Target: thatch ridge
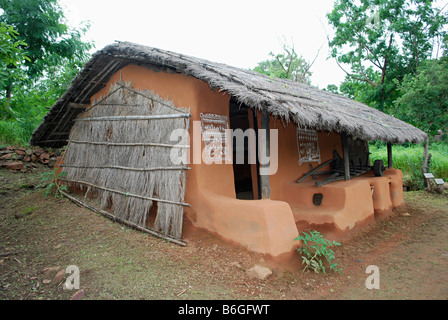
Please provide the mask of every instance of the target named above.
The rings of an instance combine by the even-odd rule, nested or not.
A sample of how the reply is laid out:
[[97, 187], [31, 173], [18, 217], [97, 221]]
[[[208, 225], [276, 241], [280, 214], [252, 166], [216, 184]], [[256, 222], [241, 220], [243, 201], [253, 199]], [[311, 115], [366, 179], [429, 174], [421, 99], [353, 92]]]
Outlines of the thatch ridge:
[[91, 96], [102, 88], [114, 73], [128, 64], [135, 64], [158, 70], [169, 72], [186, 74], [208, 83], [211, 89], [226, 92], [238, 102], [258, 110], [265, 109], [274, 117], [278, 117], [286, 123], [293, 121], [299, 127], [345, 133], [354, 138], [365, 140], [380, 140], [392, 143], [403, 143], [407, 142], [418, 143], [423, 142], [427, 136], [424, 132], [402, 121], [356, 101], [304, 84], [283, 79], [273, 79], [255, 72], [172, 52], [126, 42], [118, 42], [98, 51], [75, 78], [65, 94], [56, 103], [45, 117], [43, 123], [34, 131], [30, 144], [35, 145], [59, 147], [65, 144], [74, 119], [82, 112], [78, 109], [69, 108], [69, 103], [89, 104]]

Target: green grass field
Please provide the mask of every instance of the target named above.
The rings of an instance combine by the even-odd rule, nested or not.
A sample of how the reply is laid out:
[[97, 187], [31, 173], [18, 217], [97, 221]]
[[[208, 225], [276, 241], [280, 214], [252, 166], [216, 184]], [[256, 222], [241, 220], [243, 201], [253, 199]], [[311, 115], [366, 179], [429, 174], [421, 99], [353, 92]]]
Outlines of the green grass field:
[[24, 147], [28, 146], [29, 140], [33, 131], [24, 129], [21, 123], [17, 121], [10, 121], [0, 120], [0, 146], [5, 145], [13, 145], [19, 147]]
[[[409, 145], [393, 145], [393, 164], [395, 168], [402, 170], [404, 179], [409, 180], [414, 188], [423, 188], [423, 178], [421, 168], [423, 157], [423, 146], [420, 144], [416, 145], [413, 144]], [[429, 153], [432, 155], [430, 165], [430, 170], [436, 178], [440, 178], [448, 182], [448, 143], [437, 142], [430, 144]], [[370, 157], [372, 164], [375, 159], [381, 159], [387, 164], [387, 147], [383, 144], [370, 144], [370, 149], [371, 155]]]

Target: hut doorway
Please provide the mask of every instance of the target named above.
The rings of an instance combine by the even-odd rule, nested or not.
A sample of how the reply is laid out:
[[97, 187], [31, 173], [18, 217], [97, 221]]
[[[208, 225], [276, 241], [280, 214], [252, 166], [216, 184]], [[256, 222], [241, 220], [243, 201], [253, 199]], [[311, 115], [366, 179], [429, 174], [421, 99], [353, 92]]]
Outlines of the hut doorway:
[[[254, 164], [250, 157], [250, 148], [252, 143], [252, 150], [258, 144], [257, 140], [258, 136], [255, 134], [256, 130], [247, 130], [250, 129], [255, 129], [253, 126], [254, 122], [249, 118], [252, 113], [247, 106], [231, 101], [230, 103], [229, 118], [230, 128], [233, 133], [232, 141], [234, 181], [235, 187], [236, 198], [243, 200], [251, 200], [258, 199], [258, 165]], [[255, 138], [250, 141], [249, 137], [250, 133]]]

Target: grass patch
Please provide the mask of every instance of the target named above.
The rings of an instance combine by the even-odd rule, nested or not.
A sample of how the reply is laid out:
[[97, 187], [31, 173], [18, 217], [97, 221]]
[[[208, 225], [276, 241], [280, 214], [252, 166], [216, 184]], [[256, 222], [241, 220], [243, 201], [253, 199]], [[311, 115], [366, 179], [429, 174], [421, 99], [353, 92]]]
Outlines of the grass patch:
[[37, 206], [30, 206], [32, 207], [27, 207], [27, 208], [23, 210], [23, 214], [25, 215], [29, 215], [33, 213], [40, 208]]
[[0, 120], [0, 145], [12, 145], [20, 147], [27, 147], [31, 134], [28, 129], [27, 131], [20, 122], [16, 121], [12, 121]]

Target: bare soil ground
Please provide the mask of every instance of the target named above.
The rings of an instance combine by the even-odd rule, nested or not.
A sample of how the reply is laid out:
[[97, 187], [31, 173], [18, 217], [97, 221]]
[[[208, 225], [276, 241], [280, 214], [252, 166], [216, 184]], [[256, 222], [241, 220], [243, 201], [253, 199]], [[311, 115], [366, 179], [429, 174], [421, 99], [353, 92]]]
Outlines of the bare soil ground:
[[[175, 299], [235, 300], [248, 299], [264, 300], [371, 299], [448, 299], [448, 197], [441, 195], [430, 195], [423, 192], [411, 192], [404, 194], [408, 207], [352, 236], [335, 249], [337, 262], [342, 269], [342, 273], [318, 274], [303, 271], [298, 252], [290, 263], [280, 266], [262, 256], [227, 243], [206, 232], [187, 225], [185, 235], [188, 245], [182, 247], [131, 229], [74, 204], [67, 199], [43, 196], [43, 188], [35, 188], [41, 181], [41, 174], [50, 169], [38, 166], [30, 173], [16, 173], [0, 168], [0, 300], [51, 300], [70, 299], [75, 291], [63, 290], [64, 279], [54, 279], [56, 273], [74, 264], [80, 269], [80, 285], [85, 293], [84, 299], [100, 300], [105, 299]], [[380, 273], [380, 290], [366, 290], [366, 268], [370, 265], [378, 266]], [[273, 274], [265, 280], [254, 280], [245, 272], [256, 264], [267, 266], [273, 270]]]

